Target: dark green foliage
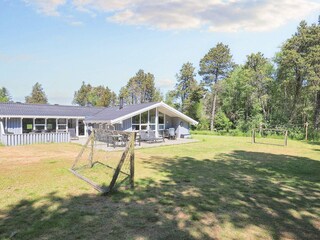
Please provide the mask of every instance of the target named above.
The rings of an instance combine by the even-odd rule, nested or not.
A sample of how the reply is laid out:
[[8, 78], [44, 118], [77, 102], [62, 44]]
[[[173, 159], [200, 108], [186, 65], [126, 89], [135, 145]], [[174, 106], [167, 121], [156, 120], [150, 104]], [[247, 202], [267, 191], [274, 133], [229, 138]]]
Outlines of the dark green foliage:
[[[214, 118], [215, 130], [223, 131], [233, 129], [243, 132], [248, 132], [252, 128], [257, 127], [261, 124], [266, 127], [281, 127], [289, 130], [289, 137], [297, 139], [305, 139], [305, 123], [309, 121], [308, 139], [318, 140], [319, 136], [320, 118], [320, 26], [315, 24], [308, 25], [303, 20], [298, 27], [297, 32], [282, 45], [274, 60], [276, 66], [274, 67], [271, 61], [263, 56], [260, 52], [248, 55], [245, 63], [236, 67], [232, 70], [231, 54], [227, 46], [220, 44], [210, 50], [200, 62], [200, 69], [199, 74], [203, 76], [203, 80], [209, 91], [202, 100], [204, 113], [210, 120], [211, 131]], [[202, 123], [197, 129], [205, 129]], [[215, 110], [219, 113], [218, 120], [216, 115]]]
[[214, 128], [215, 115], [218, 98], [219, 91], [219, 87], [217, 87], [218, 80], [222, 80], [227, 77], [232, 70], [234, 66], [232, 59], [232, 54], [231, 56], [230, 50], [228, 46], [221, 43], [218, 43], [215, 47], [210, 49], [208, 53], [200, 60], [200, 69], [199, 73], [203, 78], [203, 82], [208, 88], [211, 92], [212, 96], [211, 104], [210, 125], [210, 129], [213, 130]]
[[130, 78], [130, 79], [125, 87], [122, 87], [118, 96], [123, 98], [127, 104], [136, 104], [148, 102], [152, 102], [161, 101], [162, 97], [159, 90], [155, 88], [155, 80], [154, 75], [150, 73], [145, 73], [143, 70], [139, 70], [134, 77]]
[[77, 104], [81, 106], [85, 106], [89, 105], [96, 106], [104, 106], [102, 107], [114, 106], [117, 102], [117, 98], [116, 94], [107, 87], [105, 87], [101, 85], [96, 87], [93, 87], [89, 84], [84, 83], [86, 82], [82, 82], [82, 85], [79, 90], [74, 93], [74, 95], [73, 104]]
[[27, 103], [36, 104], [47, 104], [48, 102], [47, 96], [46, 95], [40, 83], [37, 82], [32, 88], [32, 92], [31, 92], [30, 96], [26, 96], [25, 98], [25, 102]]
[[11, 99], [11, 97], [8, 90], [4, 87], [0, 88], [0, 102], [9, 102]]
[[195, 69], [192, 64], [192, 63], [188, 62], [184, 64], [183, 64], [181, 69], [180, 70], [179, 74], [176, 75], [177, 81], [176, 88], [175, 86], [177, 96], [180, 101], [180, 111], [185, 112], [187, 107], [188, 107], [186, 103], [189, 99], [189, 103], [190, 101], [191, 95], [196, 91], [197, 83], [196, 79], [195, 78], [196, 74], [195, 73]]

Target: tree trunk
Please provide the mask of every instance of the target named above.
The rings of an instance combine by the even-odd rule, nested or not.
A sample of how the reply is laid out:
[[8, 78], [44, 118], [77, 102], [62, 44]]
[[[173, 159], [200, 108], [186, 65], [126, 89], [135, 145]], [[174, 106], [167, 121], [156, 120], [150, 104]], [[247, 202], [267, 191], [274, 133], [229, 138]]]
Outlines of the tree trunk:
[[316, 94], [316, 103], [314, 115], [314, 129], [318, 129], [319, 128], [320, 120], [320, 90], [318, 90]]
[[296, 85], [294, 97], [292, 109], [291, 113], [291, 117], [290, 117], [289, 121], [291, 124], [296, 117], [297, 111], [298, 98], [299, 99], [301, 92], [302, 82], [302, 78], [299, 72], [299, 71], [296, 70]]
[[212, 109], [210, 123], [210, 130], [213, 131], [214, 129], [215, 112], [216, 106], [217, 94], [215, 91], [214, 94], [212, 104]]

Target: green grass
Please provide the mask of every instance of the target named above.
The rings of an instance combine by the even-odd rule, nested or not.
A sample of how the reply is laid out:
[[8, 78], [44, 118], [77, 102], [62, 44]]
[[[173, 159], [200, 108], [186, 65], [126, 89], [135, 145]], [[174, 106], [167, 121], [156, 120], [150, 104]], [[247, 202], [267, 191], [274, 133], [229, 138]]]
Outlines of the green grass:
[[[320, 239], [320, 144], [290, 141], [288, 147], [283, 147], [280, 139], [261, 139], [260, 144], [251, 144], [251, 138], [195, 135], [200, 141], [196, 143], [136, 150], [136, 187], [134, 191], [123, 189], [107, 197], [99, 195], [88, 185], [71, 174], [68, 170], [77, 154], [80, 150], [80, 146], [71, 144], [54, 144], [17, 147], [0, 147], [0, 239], [42, 239], [268, 239]], [[103, 180], [105, 176], [99, 173], [101, 169], [97, 167], [97, 172], [92, 175], [96, 181]], [[113, 161], [118, 158], [120, 153], [108, 153], [106, 160]]]

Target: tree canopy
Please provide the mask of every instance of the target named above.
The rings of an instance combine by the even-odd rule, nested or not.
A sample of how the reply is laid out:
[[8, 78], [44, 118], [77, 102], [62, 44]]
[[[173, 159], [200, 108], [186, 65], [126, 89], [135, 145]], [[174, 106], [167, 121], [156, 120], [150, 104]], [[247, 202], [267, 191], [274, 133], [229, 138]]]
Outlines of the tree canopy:
[[230, 51], [229, 47], [222, 43], [218, 43], [215, 47], [210, 49], [208, 53], [200, 60], [200, 67], [199, 74], [203, 77], [203, 81], [207, 87], [208, 86], [211, 91], [211, 103], [210, 110], [211, 108], [210, 121], [210, 129], [213, 130], [214, 128], [214, 124], [218, 93], [219, 88], [216, 87], [218, 81], [223, 79], [227, 77], [233, 69], [234, 65]]
[[152, 102], [161, 100], [161, 96], [160, 92], [155, 86], [155, 79], [153, 74], [149, 73], [145, 73], [144, 70], [139, 70], [136, 74], [136, 75], [129, 79], [129, 80], [126, 86], [121, 88], [119, 95], [119, 97], [121, 97], [125, 100], [126, 104], [136, 104], [148, 102]]
[[5, 88], [5, 87], [1, 87], [0, 90], [0, 102], [5, 102], [3, 103], [8, 102], [12, 99], [11, 98], [9, 91]]
[[47, 104], [48, 102], [47, 96], [46, 95], [41, 84], [37, 82], [32, 88], [31, 94], [30, 95], [25, 97], [25, 101], [26, 103], [35, 104]]
[[107, 87], [105, 87], [101, 85], [96, 87], [93, 87], [89, 84], [84, 83], [86, 82], [82, 82], [82, 84], [79, 90], [74, 93], [74, 96], [73, 103], [82, 106], [99, 106], [106, 107], [113, 106], [117, 103], [116, 97], [117, 99], [116, 94]]

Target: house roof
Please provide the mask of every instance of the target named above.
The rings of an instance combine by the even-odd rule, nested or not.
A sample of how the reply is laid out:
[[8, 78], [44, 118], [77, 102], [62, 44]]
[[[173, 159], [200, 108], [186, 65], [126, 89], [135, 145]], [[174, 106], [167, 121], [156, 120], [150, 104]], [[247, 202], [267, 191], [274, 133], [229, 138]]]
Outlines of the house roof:
[[117, 119], [126, 116], [131, 115], [131, 114], [141, 110], [146, 111], [145, 109], [156, 104], [156, 102], [152, 102], [150, 103], [146, 103], [130, 105], [126, 105], [122, 108], [117, 107], [113, 107], [105, 108], [101, 111], [96, 114], [91, 116], [87, 116], [85, 120], [87, 122], [110, 122], [111, 124], [111, 121], [116, 122]]
[[85, 122], [92, 123], [106, 123], [111, 124], [120, 123], [124, 120], [144, 112], [152, 109], [157, 108], [162, 112], [172, 117], [179, 117], [184, 120], [194, 125], [198, 124], [198, 122], [184, 114], [173, 108], [163, 102], [150, 102], [152, 103], [147, 103], [132, 105], [128, 105], [121, 109], [117, 108], [106, 108], [101, 111], [93, 116], [89, 116], [85, 118]]
[[51, 117], [55, 118], [62, 117], [80, 117], [84, 118], [84, 117], [93, 115], [99, 112], [105, 108], [101, 107], [93, 107], [71, 106], [59, 105], [39, 104], [35, 104], [13, 103], [0, 103], [0, 117]]
[[24, 118], [28, 117], [43, 118], [77, 118], [75, 117], [84, 118], [86, 123], [106, 123], [111, 124], [120, 123], [124, 120], [151, 109], [158, 108], [162, 112], [172, 117], [178, 117], [192, 124], [197, 124], [198, 122], [166, 104], [162, 102], [152, 102], [150, 103], [146, 103], [131, 105], [126, 105], [122, 108], [116, 107], [93, 107], [71, 106], [60, 105], [38, 104], [9, 103], [0, 103], [0, 117], [19, 117]]

